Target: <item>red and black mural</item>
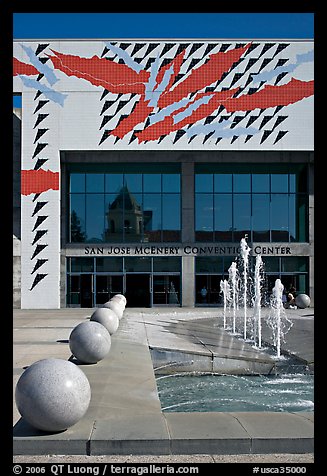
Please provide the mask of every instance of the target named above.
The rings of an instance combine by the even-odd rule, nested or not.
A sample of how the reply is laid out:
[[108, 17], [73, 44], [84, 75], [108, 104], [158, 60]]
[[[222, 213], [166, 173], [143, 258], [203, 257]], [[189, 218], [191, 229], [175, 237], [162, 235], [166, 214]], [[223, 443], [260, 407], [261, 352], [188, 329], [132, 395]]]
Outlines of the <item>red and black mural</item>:
[[123, 139], [130, 143], [142, 144], [151, 141], [162, 142], [168, 135], [174, 144], [184, 136], [190, 144], [195, 138], [203, 144], [210, 139], [213, 145], [217, 145], [223, 138], [232, 142], [240, 138], [245, 143], [258, 133], [262, 144], [272, 133], [274, 137], [272, 144], [278, 143], [288, 132], [288, 128], [277, 127], [287, 119], [286, 107], [313, 95], [315, 81], [298, 79], [293, 74], [301, 65], [313, 61], [313, 49], [290, 59], [287, 52], [291, 43], [263, 42], [252, 41], [239, 43], [182, 43], [153, 42], [145, 43], [117, 43], [103, 42], [104, 46], [99, 54], [88, 57], [60, 52], [48, 45], [39, 45], [38, 50], [47, 49], [42, 59], [35, 60], [40, 51], [34, 54], [25, 47], [31, 63], [24, 63], [14, 58], [14, 75], [20, 75], [26, 87], [38, 87], [30, 77], [45, 75], [49, 84], [41, 89], [43, 96], [63, 106], [67, 95], [56, 90], [56, 83], [59, 79], [58, 72], [70, 78], [79, 78], [94, 86], [103, 88], [99, 146], [110, 137], [115, 137], [114, 143]]

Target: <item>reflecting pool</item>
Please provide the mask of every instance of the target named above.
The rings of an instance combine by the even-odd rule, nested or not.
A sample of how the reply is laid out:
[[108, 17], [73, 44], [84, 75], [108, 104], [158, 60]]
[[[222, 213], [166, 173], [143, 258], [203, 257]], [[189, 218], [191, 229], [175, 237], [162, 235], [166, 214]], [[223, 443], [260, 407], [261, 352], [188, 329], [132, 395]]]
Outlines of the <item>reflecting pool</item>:
[[314, 411], [314, 376], [310, 374], [291, 374], [244, 376], [237, 375], [185, 374], [157, 376], [157, 384], [162, 410], [168, 412], [246, 412], [263, 411], [286, 412]]

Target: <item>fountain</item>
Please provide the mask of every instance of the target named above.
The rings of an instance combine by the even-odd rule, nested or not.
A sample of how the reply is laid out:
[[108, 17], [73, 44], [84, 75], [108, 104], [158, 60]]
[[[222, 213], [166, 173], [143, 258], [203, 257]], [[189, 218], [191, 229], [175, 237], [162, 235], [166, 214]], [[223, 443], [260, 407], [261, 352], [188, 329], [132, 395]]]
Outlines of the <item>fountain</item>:
[[233, 333], [234, 335], [236, 332], [236, 311], [238, 299], [238, 274], [236, 262], [233, 262], [228, 270], [229, 274], [229, 280], [231, 283], [231, 287], [232, 295], [231, 300], [233, 311], [233, 321], [232, 325]]
[[261, 328], [261, 291], [263, 278], [262, 274], [263, 266], [261, 255], [257, 255], [256, 260], [254, 278], [254, 338], [255, 346], [258, 340], [258, 347], [261, 348], [262, 329]]
[[220, 283], [220, 289], [223, 295], [223, 301], [224, 305], [223, 309], [223, 326], [225, 330], [226, 328], [226, 313], [227, 305], [230, 301], [230, 289], [229, 284], [227, 280], [221, 280]]
[[273, 339], [274, 345], [276, 349], [277, 358], [280, 358], [281, 352], [280, 353], [281, 343], [284, 339], [285, 335], [289, 330], [293, 324], [289, 319], [287, 319], [282, 300], [282, 298], [284, 287], [280, 279], [276, 279], [274, 289], [273, 287], [270, 306], [270, 312], [267, 319], [267, 325], [271, 328], [273, 335]]
[[[261, 255], [256, 256], [253, 278], [249, 265], [249, 256], [251, 249], [248, 245], [246, 240], [246, 236], [240, 240], [240, 254], [241, 260], [239, 272], [237, 265], [237, 259], [233, 262], [228, 270], [229, 276], [228, 281], [222, 279], [220, 283], [220, 288], [224, 298], [224, 307], [223, 314], [224, 330], [226, 327], [226, 307], [228, 302], [233, 311], [232, 333], [237, 334], [236, 321], [239, 314], [238, 309], [238, 303], [241, 303], [243, 315], [243, 340], [253, 339], [255, 348], [262, 349], [262, 305], [263, 295], [262, 290], [264, 279], [264, 264]], [[285, 335], [289, 330], [293, 323], [288, 320], [282, 302], [283, 286], [279, 278], [272, 291], [272, 295], [268, 304], [270, 309], [267, 319], [267, 325], [272, 331], [274, 345], [276, 349], [277, 357], [280, 358], [280, 348]], [[252, 318], [248, 315], [248, 306], [251, 304], [254, 310]], [[241, 284], [241, 292], [238, 292]]]
[[241, 239], [240, 245], [241, 249], [241, 256], [243, 260], [243, 287], [244, 285], [243, 293], [244, 315], [244, 340], [246, 340], [247, 336], [247, 289], [248, 283], [247, 285], [248, 277], [248, 259], [251, 249], [248, 245], [246, 241], [246, 237]]

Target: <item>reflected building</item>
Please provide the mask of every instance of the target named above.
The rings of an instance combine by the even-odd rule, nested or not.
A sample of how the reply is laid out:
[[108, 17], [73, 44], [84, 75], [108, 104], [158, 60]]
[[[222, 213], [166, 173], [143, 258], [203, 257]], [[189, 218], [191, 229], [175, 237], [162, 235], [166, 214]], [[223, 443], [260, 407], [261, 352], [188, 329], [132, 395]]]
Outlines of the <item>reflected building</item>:
[[[113, 202], [109, 204], [108, 211], [106, 215], [107, 219], [108, 227], [105, 233], [105, 241], [110, 242], [123, 242], [125, 235], [128, 235], [131, 241], [142, 241], [145, 219], [142, 207], [131, 193], [125, 184], [120, 190], [117, 196]], [[147, 214], [147, 223], [152, 217]]]

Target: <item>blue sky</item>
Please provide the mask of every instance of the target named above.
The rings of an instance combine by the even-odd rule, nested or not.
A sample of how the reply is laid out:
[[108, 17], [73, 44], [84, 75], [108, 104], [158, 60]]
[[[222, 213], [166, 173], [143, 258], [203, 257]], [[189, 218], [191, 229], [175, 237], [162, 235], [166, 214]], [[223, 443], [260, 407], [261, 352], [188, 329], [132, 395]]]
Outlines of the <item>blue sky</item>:
[[[220, 39], [232, 38], [252, 39], [256, 38], [269, 39], [314, 39], [314, 13], [199, 13], [13, 13], [13, 39], [42, 39], [65, 38], [100, 38], [104, 39], [127, 38], [214, 38]], [[14, 107], [20, 107], [20, 98], [14, 96]]]
[[39, 38], [49, 39], [54, 38], [192, 38], [272, 38], [276, 39], [289, 38], [313, 38], [314, 13], [199, 13], [14, 13], [13, 26], [14, 38], [26, 39]]

